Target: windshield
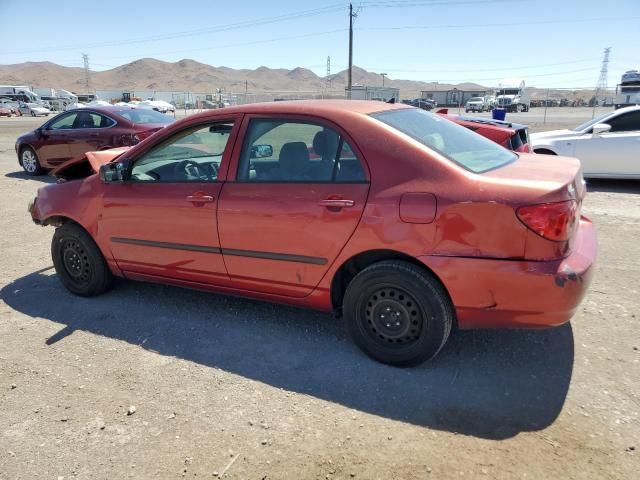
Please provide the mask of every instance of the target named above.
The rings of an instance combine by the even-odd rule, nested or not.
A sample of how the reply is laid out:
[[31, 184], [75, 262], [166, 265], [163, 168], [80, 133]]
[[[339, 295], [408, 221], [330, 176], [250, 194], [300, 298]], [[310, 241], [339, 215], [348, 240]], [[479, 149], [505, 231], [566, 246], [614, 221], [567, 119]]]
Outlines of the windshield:
[[372, 117], [394, 128], [443, 155], [455, 163], [472, 172], [479, 173], [494, 169], [514, 161], [518, 158], [515, 154], [507, 150], [495, 143], [463, 127], [441, 117], [419, 109], [409, 108], [371, 114]]
[[117, 112], [119, 115], [136, 124], [168, 124], [173, 122], [174, 118], [151, 109], [144, 109], [140, 110], [136, 109], [129, 109], [125, 110], [121, 110]]
[[573, 131], [583, 131], [587, 129], [597, 123], [600, 123], [601, 120], [611, 115], [611, 111], [606, 113], [602, 114], [597, 117], [582, 124], [574, 128]]
[[469, 99], [470, 103], [472, 101], [483, 101], [483, 98], [479, 97], [473, 97]]

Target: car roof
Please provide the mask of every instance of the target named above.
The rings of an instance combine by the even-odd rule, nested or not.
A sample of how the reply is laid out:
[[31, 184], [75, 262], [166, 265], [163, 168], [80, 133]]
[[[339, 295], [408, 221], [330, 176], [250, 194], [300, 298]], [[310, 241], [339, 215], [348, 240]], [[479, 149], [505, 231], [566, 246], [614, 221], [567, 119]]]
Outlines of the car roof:
[[640, 110], [640, 105], [633, 105], [631, 106], [623, 107], [615, 110], [610, 113], [617, 113], [615, 114], [623, 113]]
[[[227, 107], [222, 110], [212, 110], [211, 112], [246, 113], [267, 114], [271, 113], [276, 114], [302, 114], [300, 113], [323, 115], [347, 111], [355, 113], [366, 114], [396, 109], [413, 108], [401, 103], [391, 104], [378, 101], [329, 99], [325, 100], [298, 100], [247, 104]], [[204, 112], [204, 117], [209, 112]]]

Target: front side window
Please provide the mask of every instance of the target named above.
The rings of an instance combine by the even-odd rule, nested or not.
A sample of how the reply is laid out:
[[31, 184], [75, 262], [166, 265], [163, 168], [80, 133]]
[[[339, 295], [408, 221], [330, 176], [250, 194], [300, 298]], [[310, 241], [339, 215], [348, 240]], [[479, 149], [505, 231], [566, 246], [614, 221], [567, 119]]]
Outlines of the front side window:
[[70, 114], [66, 114], [55, 120], [49, 125], [48, 130], [63, 130], [68, 129], [72, 129], [78, 113], [72, 113]]
[[292, 183], [298, 182], [317, 183], [337, 182], [344, 183], [359, 183], [367, 181], [360, 161], [345, 138], [332, 129], [318, 124], [308, 122], [271, 119], [252, 120], [246, 133], [239, 164], [238, 181]]
[[502, 166], [518, 159], [517, 155], [491, 141], [486, 138], [448, 120], [420, 109], [408, 108], [387, 111], [371, 114], [372, 117], [392, 127], [444, 156], [464, 168], [474, 173], [482, 173]]
[[640, 131], [640, 111], [633, 111], [618, 116], [610, 119], [606, 123], [611, 124], [611, 132]]
[[209, 182], [217, 180], [220, 164], [233, 128], [233, 123], [216, 123], [185, 130], [173, 136], [169, 140], [154, 148], [135, 161], [129, 179], [136, 182]]

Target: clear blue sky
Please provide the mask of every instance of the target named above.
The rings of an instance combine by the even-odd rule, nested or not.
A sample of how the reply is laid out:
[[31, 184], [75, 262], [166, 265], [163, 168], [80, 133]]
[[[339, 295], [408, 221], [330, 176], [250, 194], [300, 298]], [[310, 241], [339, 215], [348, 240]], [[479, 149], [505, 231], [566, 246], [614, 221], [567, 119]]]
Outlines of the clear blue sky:
[[[385, 72], [392, 78], [447, 82], [475, 81], [487, 85], [494, 85], [504, 78], [524, 78], [530, 86], [581, 87], [596, 85], [604, 47], [612, 47], [608, 84], [615, 85], [624, 71], [632, 68], [640, 69], [640, 0], [544, 0], [530, 1], [508, 0], [364, 0], [355, 3], [354, 64], [375, 72]], [[4, 19], [0, 32], [0, 64], [45, 60], [69, 66], [82, 66], [81, 52], [89, 54], [92, 70], [105, 70], [142, 57], [152, 57], [167, 61], [189, 58], [212, 65], [236, 68], [254, 68], [263, 65], [275, 68], [306, 67], [321, 75], [325, 75], [327, 55], [331, 57], [331, 72], [346, 69], [348, 49], [348, 2], [326, 0], [306, 2], [292, 0], [248, 1], [185, 0], [181, 2], [108, 0], [104, 2], [21, 0], [0, 0], [0, 10]]]

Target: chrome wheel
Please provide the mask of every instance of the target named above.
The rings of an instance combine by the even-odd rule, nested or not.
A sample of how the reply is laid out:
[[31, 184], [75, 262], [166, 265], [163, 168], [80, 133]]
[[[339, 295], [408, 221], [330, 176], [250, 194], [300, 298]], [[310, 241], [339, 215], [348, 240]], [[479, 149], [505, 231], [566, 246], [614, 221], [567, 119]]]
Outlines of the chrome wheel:
[[23, 168], [29, 173], [34, 173], [38, 168], [38, 162], [34, 152], [29, 149], [24, 149], [21, 156], [22, 164]]

